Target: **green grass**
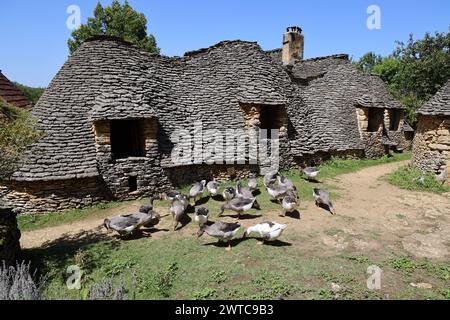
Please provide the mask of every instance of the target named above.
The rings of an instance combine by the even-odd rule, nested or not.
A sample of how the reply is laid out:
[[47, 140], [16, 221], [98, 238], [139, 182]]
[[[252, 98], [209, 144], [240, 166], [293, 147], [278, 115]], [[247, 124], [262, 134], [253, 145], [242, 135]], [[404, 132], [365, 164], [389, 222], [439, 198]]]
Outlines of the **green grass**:
[[76, 209], [64, 212], [56, 212], [45, 214], [22, 215], [17, 217], [19, 228], [22, 231], [31, 231], [45, 228], [59, 225], [66, 224], [78, 221], [91, 217], [100, 216], [103, 209], [104, 210], [121, 206], [128, 202], [110, 202], [100, 204], [86, 208], [80, 209]]
[[[38, 267], [41, 272], [49, 275], [46, 288], [46, 294], [48, 298], [86, 299], [93, 283], [101, 283], [112, 277], [115, 283], [123, 282], [128, 299], [280, 299], [331, 299], [335, 296], [331, 289], [332, 282], [339, 284], [342, 289], [339, 293], [339, 299], [381, 299], [386, 292], [391, 298], [408, 299], [444, 299], [448, 298], [448, 275], [450, 263], [436, 263], [426, 260], [414, 260], [410, 258], [397, 258], [387, 259], [365, 255], [351, 254], [335, 255], [331, 258], [311, 255], [309, 251], [301, 246], [291, 246], [289, 242], [297, 243], [301, 241], [301, 235], [292, 235], [287, 242], [281, 242], [274, 245], [258, 246], [255, 239], [233, 240], [233, 252], [228, 253], [213, 239], [208, 237], [197, 239], [194, 235], [188, 236], [177, 233], [168, 232], [156, 240], [143, 238], [127, 241], [115, 241], [100, 239], [95, 236], [68, 242], [60, 241], [44, 248], [28, 249], [24, 250], [24, 257], [34, 262], [33, 266]], [[65, 269], [72, 264], [79, 264], [83, 271], [82, 290], [69, 291], [65, 286], [66, 280]], [[384, 276], [381, 291], [373, 291], [366, 289], [367, 267], [373, 264], [381, 266]], [[433, 290], [411, 288], [410, 281], [420, 282], [433, 283]], [[195, 226], [187, 226], [191, 231], [195, 233]]]
[[404, 153], [395, 153], [389, 156], [384, 156], [378, 159], [365, 159], [361, 160], [357, 159], [342, 159], [334, 157], [320, 166], [321, 171], [320, 174], [319, 179], [326, 179], [333, 178], [339, 175], [356, 171], [367, 167], [390, 163], [394, 162], [410, 160], [411, 158], [411, 152], [406, 152]]
[[[450, 192], [450, 187], [442, 184], [435, 179], [433, 175], [429, 174], [424, 174], [419, 170], [411, 166], [405, 166], [395, 171], [388, 176], [388, 180], [391, 184], [396, 186], [402, 189], [418, 191], [423, 191], [437, 193], [441, 194], [442, 193]], [[423, 181], [419, 180], [423, 176]]]

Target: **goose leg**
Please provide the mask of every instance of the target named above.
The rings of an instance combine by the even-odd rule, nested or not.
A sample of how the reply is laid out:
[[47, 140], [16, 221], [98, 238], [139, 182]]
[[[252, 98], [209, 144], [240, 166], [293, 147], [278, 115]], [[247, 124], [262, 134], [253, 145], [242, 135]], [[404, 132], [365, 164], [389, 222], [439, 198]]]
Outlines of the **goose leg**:
[[232, 248], [231, 249], [231, 244], [232, 243], [228, 242], [228, 246], [224, 249], [228, 252], [231, 252]]
[[173, 231], [176, 231], [176, 229], [178, 225], [178, 221], [176, 220], [174, 220], [173, 223]]
[[258, 241], [257, 244], [258, 245], [263, 245], [264, 244], [264, 240], [262, 239]]

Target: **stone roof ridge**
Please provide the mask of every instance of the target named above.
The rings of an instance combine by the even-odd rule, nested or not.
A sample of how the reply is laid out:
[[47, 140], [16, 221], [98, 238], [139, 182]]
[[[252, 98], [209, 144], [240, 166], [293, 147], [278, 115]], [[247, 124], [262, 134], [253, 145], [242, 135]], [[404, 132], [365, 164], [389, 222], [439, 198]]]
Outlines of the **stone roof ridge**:
[[315, 57], [302, 60], [297, 61], [299, 62], [310, 62], [323, 60], [332, 59], [345, 60], [349, 60], [349, 55], [344, 53], [339, 53], [341, 54], [336, 54], [324, 56]]
[[247, 41], [236, 39], [238, 40], [224, 40], [206, 48], [202, 48], [197, 50], [189, 51], [184, 54], [185, 57], [190, 57], [198, 55], [209, 52], [209, 51], [231, 44], [245, 44], [258, 45], [258, 43], [254, 41]]
[[133, 43], [124, 39], [124, 38], [116, 36], [102, 34], [98, 34], [90, 37], [84, 41], [82, 45], [85, 43], [94, 42], [110, 41], [130, 47], [140, 51], [150, 56], [163, 57], [162, 55], [158, 53], [154, 53], [146, 51]]

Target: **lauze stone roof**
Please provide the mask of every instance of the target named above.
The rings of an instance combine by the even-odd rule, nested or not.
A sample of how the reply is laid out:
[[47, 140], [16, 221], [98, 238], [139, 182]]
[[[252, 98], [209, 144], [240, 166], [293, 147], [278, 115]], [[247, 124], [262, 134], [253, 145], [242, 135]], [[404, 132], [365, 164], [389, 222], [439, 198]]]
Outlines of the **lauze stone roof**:
[[421, 108], [419, 109], [418, 113], [422, 115], [433, 115], [450, 116], [450, 80], [448, 80], [446, 84], [442, 87], [436, 95]]
[[389, 94], [381, 80], [377, 77], [362, 74], [354, 68], [344, 55], [301, 61], [289, 69], [281, 65], [279, 49], [268, 53], [262, 50], [257, 43], [241, 41], [225, 41], [211, 47], [188, 53], [183, 57], [166, 57], [145, 52], [136, 47], [118, 39], [107, 37], [96, 37], [84, 43], [68, 60], [52, 81], [32, 112], [47, 135], [27, 151], [20, 170], [14, 174], [14, 179], [23, 181], [50, 180], [91, 177], [99, 175], [97, 166], [95, 142], [92, 124], [97, 120], [120, 119], [157, 118], [159, 124], [158, 139], [162, 166], [170, 166], [171, 141], [169, 136], [177, 129], [185, 129], [192, 132], [194, 122], [202, 121], [203, 129], [230, 129], [243, 128], [244, 122], [240, 104], [257, 104], [277, 106], [285, 105], [289, 119], [288, 135], [292, 155], [297, 156], [320, 151], [365, 149], [358, 128], [355, 106], [402, 108]]

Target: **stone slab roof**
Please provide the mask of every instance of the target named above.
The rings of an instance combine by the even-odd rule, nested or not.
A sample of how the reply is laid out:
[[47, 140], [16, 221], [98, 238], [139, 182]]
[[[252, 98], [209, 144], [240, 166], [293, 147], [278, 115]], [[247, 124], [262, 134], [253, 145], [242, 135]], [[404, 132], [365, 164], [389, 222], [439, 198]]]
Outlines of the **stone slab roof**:
[[404, 109], [388, 91], [384, 83], [378, 76], [364, 74], [355, 68], [348, 59], [348, 55], [341, 54], [331, 56], [323, 57], [300, 61], [294, 64], [290, 69], [292, 77], [297, 80], [299, 93], [304, 103], [305, 113], [309, 120], [306, 125], [308, 129], [308, 142], [300, 146], [293, 146], [293, 154], [351, 150], [361, 150], [365, 148], [360, 136], [356, 115], [356, 106], [382, 108], [393, 108]]
[[240, 41], [226, 41], [209, 48], [181, 57], [170, 58], [147, 53], [124, 41], [109, 37], [97, 37], [84, 43], [68, 60], [52, 81], [33, 111], [46, 135], [26, 152], [21, 168], [12, 178], [21, 181], [52, 180], [91, 177], [98, 175], [94, 135], [92, 129], [92, 123], [97, 120], [154, 117], [158, 118], [160, 147], [163, 167], [172, 165], [170, 160], [172, 144], [169, 137], [175, 130], [184, 129], [192, 132], [195, 123], [201, 120], [203, 129], [229, 129], [243, 128], [242, 114], [239, 103], [283, 105], [288, 101], [291, 82], [289, 77], [282, 67], [274, 63], [256, 43]]
[[214, 141], [224, 129], [244, 129], [244, 122], [241, 104], [285, 106], [289, 117], [288, 134], [292, 155], [297, 156], [323, 151], [364, 150], [358, 127], [355, 109], [357, 105], [371, 107], [402, 108], [388, 92], [382, 81], [378, 77], [361, 74], [349, 61], [345, 54], [300, 61], [290, 69], [282, 66], [279, 51], [264, 52], [257, 43], [237, 40], [221, 42], [211, 47], [187, 53], [182, 57], [167, 57], [148, 53], [120, 39], [102, 36], [85, 42], [68, 60], [55, 77], [33, 110], [45, 137], [26, 151], [20, 170], [14, 174], [13, 179], [21, 181], [51, 180], [92, 177], [99, 175], [97, 164], [94, 135], [92, 126], [95, 121], [109, 119], [157, 118], [160, 161], [161, 167], [171, 167], [172, 136], [177, 129], [190, 132], [195, 139], [194, 124], [201, 124], [200, 131], [221, 129], [207, 132], [210, 141]]
[[7, 102], [19, 108], [23, 108], [30, 107], [32, 103], [27, 96], [10, 81], [6, 78], [0, 70], [0, 96]]
[[448, 80], [446, 84], [437, 92], [435, 96], [430, 99], [423, 107], [419, 109], [418, 114], [423, 115], [433, 115], [450, 116], [450, 80]]

